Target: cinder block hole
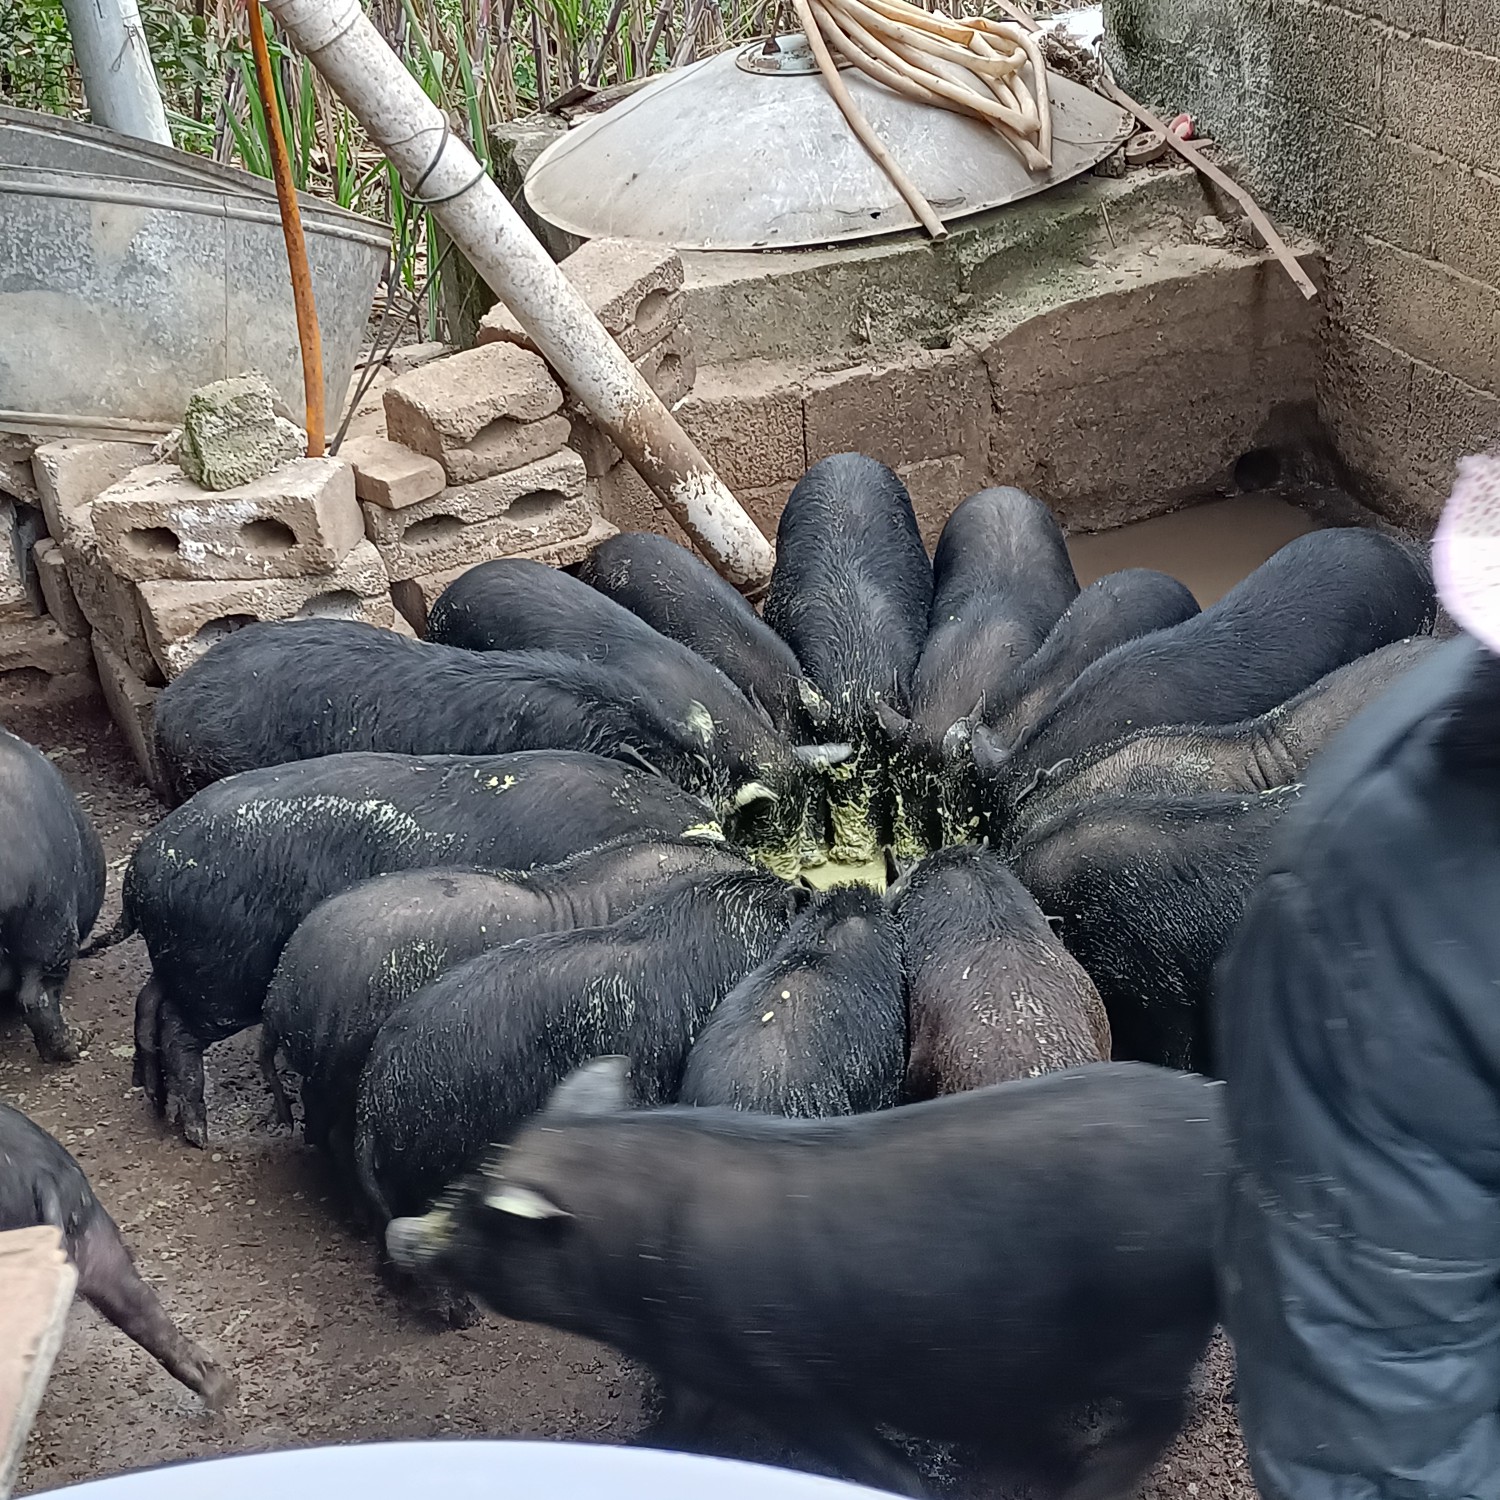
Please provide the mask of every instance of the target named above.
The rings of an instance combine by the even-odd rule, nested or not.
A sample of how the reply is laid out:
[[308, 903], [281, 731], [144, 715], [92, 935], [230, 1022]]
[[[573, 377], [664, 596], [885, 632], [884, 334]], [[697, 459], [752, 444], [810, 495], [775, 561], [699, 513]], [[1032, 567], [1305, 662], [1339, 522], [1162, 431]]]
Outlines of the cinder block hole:
[[208, 647], [224, 637], [242, 628], [259, 622], [256, 616], [249, 614], [232, 614], [207, 621], [195, 634], [194, 639], [195, 643]]
[[559, 490], [543, 489], [520, 495], [505, 511], [506, 519], [523, 523], [539, 521], [558, 505], [566, 502], [567, 497]]
[[21, 697], [29, 697], [44, 693], [51, 683], [51, 675], [39, 668], [22, 666], [0, 672], [0, 692]]
[[123, 538], [124, 546], [131, 552], [143, 557], [160, 558], [174, 556], [179, 550], [179, 538], [169, 527], [159, 527], [134, 528], [127, 531]]
[[406, 545], [421, 546], [449, 539], [462, 531], [465, 524], [458, 516], [440, 514], [428, 517], [411, 525], [403, 534], [401, 540]]
[[335, 589], [315, 596], [304, 603], [296, 612], [294, 618], [302, 619], [317, 618], [346, 619], [357, 618], [363, 601], [356, 592], [346, 589]]
[[1282, 456], [1276, 449], [1268, 447], [1258, 447], [1249, 450], [1240, 456], [1234, 466], [1233, 476], [1235, 484], [1243, 492], [1263, 491], [1275, 487], [1282, 475]]
[[680, 355], [673, 353], [664, 357], [658, 366], [654, 380], [655, 385], [660, 388], [665, 388], [675, 384], [679, 377], [682, 364], [682, 359]]
[[467, 444], [469, 451], [481, 458], [503, 453], [517, 446], [524, 424], [512, 418], [501, 417], [482, 427]]
[[634, 321], [637, 330], [644, 334], [649, 333], [664, 323], [667, 319], [671, 303], [671, 296], [663, 291], [653, 291], [645, 296], [637, 308]]
[[292, 529], [280, 521], [270, 518], [263, 518], [243, 524], [239, 532], [240, 544], [249, 549], [265, 553], [280, 554], [292, 550], [297, 544], [297, 538]]

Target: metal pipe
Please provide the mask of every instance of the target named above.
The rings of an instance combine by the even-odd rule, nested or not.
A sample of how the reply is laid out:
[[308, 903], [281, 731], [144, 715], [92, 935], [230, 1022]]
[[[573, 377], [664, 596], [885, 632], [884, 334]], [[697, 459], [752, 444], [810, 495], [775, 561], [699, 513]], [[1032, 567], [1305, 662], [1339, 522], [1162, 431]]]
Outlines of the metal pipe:
[[767, 541], [506, 199], [362, 12], [359, 0], [268, 0], [284, 32], [314, 64], [398, 170], [411, 198], [428, 206], [449, 236], [515, 316], [545, 357], [714, 566], [730, 583], [751, 592], [767, 581], [775, 554]]
[[130, 136], [168, 146], [172, 144], [160, 93], [135, 0], [62, 0], [92, 123]]

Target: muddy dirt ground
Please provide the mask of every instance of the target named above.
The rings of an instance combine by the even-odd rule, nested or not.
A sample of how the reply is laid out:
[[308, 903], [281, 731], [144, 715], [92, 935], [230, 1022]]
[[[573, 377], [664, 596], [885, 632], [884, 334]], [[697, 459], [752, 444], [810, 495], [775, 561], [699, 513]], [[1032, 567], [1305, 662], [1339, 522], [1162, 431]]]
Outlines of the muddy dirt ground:
[[[71, 1069], [41, 1065], [16, 1015], [0, 1015], [0, 1096], [26, 1110], [73, 1151], [179, 1325], [226, 1360], [239, 1380], [239, 1398], [223, 1416], [207, 1415], [189, 1393], [86, 1306], [78, 1304], [30, 1441], [17, 1490], [27, 1493], [164, 1462], [242, 1450], [442, 1435], [524, 1436], [626, 1443], [640, 1430], [651, 1398], [646, 1380], [607, 1350], [571, 1337], [491, 1318], [468, 1330], [438, 1332], [400, 1304], [376, 1274], [374, 1249], [340, 1218], [340, 1194], [314, 1154], [270, 1123], [268, 1101], [254, 1061], [252, 1032], [209, 1053], [210, 1147], [197, 1152], [160, 1127], [142, 1093], [130, 1086], [133, 999], [147, 972], [144, 947], [133, 939], [76, 966], [68, 992], [69, 1014], [93, 1032], [82, 1060]], [[117, 916], [120, 881], [128, 853], [164, 810], [142, 785], [120, 737], [98, 703], [40, 712], [0, 699], [0, 722], [48, 751], [102, 834], [110, 867], [101, 930]], [[1227, 1354], [1217, 1344], [1198, 1381], [1198, 1413], [1146, 1487], [1148, 1500], [1239, 1500], [1253, 1495], [1233, 1412]], [[748, 1433], [724, 1433], [721, 1450], [732, 1456], [801, 1463]]]

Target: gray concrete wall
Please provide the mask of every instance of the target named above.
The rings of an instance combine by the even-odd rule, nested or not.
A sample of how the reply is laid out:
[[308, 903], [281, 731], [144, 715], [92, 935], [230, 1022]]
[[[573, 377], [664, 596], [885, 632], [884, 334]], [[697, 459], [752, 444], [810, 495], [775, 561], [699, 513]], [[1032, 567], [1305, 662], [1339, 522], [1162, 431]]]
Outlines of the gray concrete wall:
[[1239, 153], [1244, 178], [1269, 208], [1322, 238], [1328, 248], [1329, 313], [1318, 395], [1322, 418], [1363, 498], [1402, 526], [1429, 527], [1449, 489], [1454, 459], [1500, 440], [1500, 0], [1254, 0], [1104, 0], [1109, 58], [1123, 87], [1147, 103], [1194, 112], [1203, 130]]

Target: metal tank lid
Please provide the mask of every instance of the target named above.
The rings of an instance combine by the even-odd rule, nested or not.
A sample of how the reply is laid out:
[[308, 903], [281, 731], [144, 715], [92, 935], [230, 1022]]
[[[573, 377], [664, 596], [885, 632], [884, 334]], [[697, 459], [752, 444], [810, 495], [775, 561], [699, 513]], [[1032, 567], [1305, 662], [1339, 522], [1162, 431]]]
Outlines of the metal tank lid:
[[[866, 238], [916, 228], [918, 223], [885, 174], [851, 132], [817, 72], [801, 33], [777, 38], [777, 52], [760, 40], [664, 75], [608, 110], [575, 126], [540, 155], [527, 175], [524, 192], [532, 208], [553, 226], [584, 238], [625, 237], [664, 243], [680, 250], [751, 250], [805, 247]], [[1054, 132], [1053, 166], [1033, 175], [996, 131], [968, 116], [916, 103], [845, 67], [842, 74], [861, 111], [940, 216], [950, 221], [1039, 193], [1095, 166], [1129, 135], [1130, 121], [1123, 109], [1065, 78], [1049, 72]]]

